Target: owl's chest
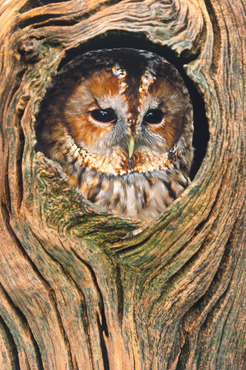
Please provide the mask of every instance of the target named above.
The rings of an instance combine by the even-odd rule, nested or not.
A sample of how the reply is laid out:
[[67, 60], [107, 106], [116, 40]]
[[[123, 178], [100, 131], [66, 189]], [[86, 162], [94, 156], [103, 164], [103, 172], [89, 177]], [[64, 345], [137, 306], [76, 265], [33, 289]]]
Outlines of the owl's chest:
[[141, 219], [149, 223], [154, 217], [158, 217], [179, 195], [188, 184], [189, 180], [179, 173], [175, 171], [171, 174], [164, 170], [149, 173], [133, 173], [121, 176], [106, 175], [95, 171], [86, 171], [81, 179], [80, 190], [87, 199], [96, 204], [105, 207], [107, 210], [117, 214], [122, 214], [131, 217]]

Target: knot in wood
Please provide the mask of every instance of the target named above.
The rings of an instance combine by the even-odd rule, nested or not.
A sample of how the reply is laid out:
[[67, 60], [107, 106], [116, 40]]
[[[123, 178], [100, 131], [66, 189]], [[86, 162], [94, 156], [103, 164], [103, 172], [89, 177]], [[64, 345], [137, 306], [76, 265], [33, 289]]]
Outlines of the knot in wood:
[[39, 42], [35, 39], [27, 38], [20, 40], [18, 47], [18, 51], [22, 57], [22, 58], [25, 62], [32, 63], [36, 62], [41, 59], [40, 52], [40, 46]]

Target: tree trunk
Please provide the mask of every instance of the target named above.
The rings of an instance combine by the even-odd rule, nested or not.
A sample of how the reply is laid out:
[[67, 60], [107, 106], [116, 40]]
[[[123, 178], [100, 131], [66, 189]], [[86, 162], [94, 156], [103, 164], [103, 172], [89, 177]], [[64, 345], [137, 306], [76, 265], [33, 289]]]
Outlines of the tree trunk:
[[[0, 369], [235, 369], [246, 369], [246, 320], [245, 165], [244, 98], [246, 78], [245, 11], [245, 0], [176, 0], [110, 1], [74, 0], [61, 2], [45, 0], [0, 0], [1, 60], [1, 174], [0, 325]], [[69, 187], [67, 178], [60, 166], [36, 151], [35, 117], [50, 81], [63, 61], [70, 56], [92, 47], [103, 48], [111, 34], [120, 45], [126, 35], [140, 43], [170, 50], [183, 63], [186, 74], [196, 87], [203, 99], [209, 128], [209, 140], [205, 157], [199, 170], [189, 187], [160, 218], [155, 220], [141, 233], [131, 237], [125, 237], [138, 225], [129, 219], [112, 215], [83, 199], [74, 189]]]

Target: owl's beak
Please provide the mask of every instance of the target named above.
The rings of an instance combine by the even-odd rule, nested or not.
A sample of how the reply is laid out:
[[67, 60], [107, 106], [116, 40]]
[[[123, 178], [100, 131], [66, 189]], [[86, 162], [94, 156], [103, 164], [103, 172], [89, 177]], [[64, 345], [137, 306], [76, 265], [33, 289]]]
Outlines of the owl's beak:
[[128, 147], [129, 158], [131, 158], [133, 154], [134, 150], [135, 142], [133, 135], [131, 135], [130, 138], [129, 142]]

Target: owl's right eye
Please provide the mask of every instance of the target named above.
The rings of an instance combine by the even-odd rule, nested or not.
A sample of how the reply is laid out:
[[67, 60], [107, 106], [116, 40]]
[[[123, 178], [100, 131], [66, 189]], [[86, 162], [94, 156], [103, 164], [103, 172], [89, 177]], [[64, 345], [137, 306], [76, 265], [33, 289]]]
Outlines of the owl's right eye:
[[89, 112], [90, 117], [95, 121], [99, 123], [104, 123], [108, 124], [111, 123], [116, 123], [117, 119], [117, 117], [115, 111], [111, 108], [107, 108], [109, 109], [96, 109], [92, 111]]

